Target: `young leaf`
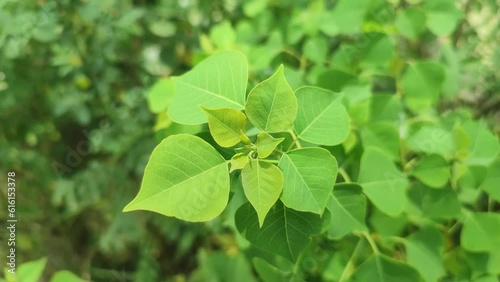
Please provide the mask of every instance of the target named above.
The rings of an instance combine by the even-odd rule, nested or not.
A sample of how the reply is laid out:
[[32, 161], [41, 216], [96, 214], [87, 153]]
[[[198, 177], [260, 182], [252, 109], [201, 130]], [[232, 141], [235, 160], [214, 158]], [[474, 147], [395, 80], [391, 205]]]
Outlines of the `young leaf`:
[[396, 216], [402, 212], [405, 206], [406, 200], [406, 187], [408, 182], [405, 176], [401, 173], [387, 156], [378, 150], [373, 149], [369, 149], [364, 152], [361, 159], [359, 181], [363, 189], [363, 191], [374, 205], [380, 210], [385, 213], [392, 216]]
[[252, 89], [248, 97], [245, 107], [246, 114], [253, 125], [262, 130], [271, 133], [287, 131], [291, 126], [297, 115], [297, 101], [293, 92], [286, 80], [284, 74], [284, 68], [282, 64], [277, 71], [269, 78], [259, 84]]
[[464, 249], [474, 252], [489, 252], [497, 249], [500, 244], [500, 229], [498, 228], [500, 225], [500, 214], [496, 213], [474, 213], [467, 216], [461, 234], [461, 244]]
[[211, 56], [200, 63], [187, 73], [179, 77], [174, 78], [175, 86], [175, 95], [171, 105], [168, 109], [169, 116], [177, 123], [188, 124], [200, 124], [208, 122], [199, 105], [210, 108], [226, 108], [243, 109], [246, 91], [248, 72], [248, 65], [244, 55], [236, 51], [226, 51]]
[[238, 169], [242, 169], [247, 165], [249, 161], [249, 157], [246, 154], [240, 153], [236, 154], [231, 158], [231, 165], [230, 172], [234, 172], [233, 171]]
[[447, 162], [442, 156], [433, 154], [428, 156], [423, 157], [415, 166], [413, 169], [412, 174], [423, 183], [433, 188], [441, 188], [446, 184], [450, 177], [450, 166]]
[[258, 134], [257, 139], [257, 147], [258, 157], [261, 158], [267, 158], [275, 149], [285, 138], [281, 137], [282, 138], [275, 138], [266, 132], [262, 132]]
[[300, 87], [296, 92], [297, 100], [300, 106], [298, 111], [297, 118], [294, 123], [294, 127], [300, 139], [316, 144], [333, 146], [341, 143], [348, 137], [349, 129], [348, 116], [344, 106], [341, 101], [342, 95], [321, 88], [313, 87]]
[[214, 139], [220, 146], [225, 147], [231, 147], [237, 144], [241, 141], [240, 133], [246, 131], [247, 122], [246, 117], [241, 111], [234, 109], [229, 108], [217, 109], [210, 109], [203, 107], [201, 107], [205, 114], [207, 118], [210, 132]]
[[243, 169], [241, 174], [242, 178], [242, 182], [245, 194], [249, 201], [257, 212], [259, 220], [259, 225], [262, 226], [268, 212], [278, 199], [282, 191], [284, 180], [283, 175], [279, 168], [272, 164], [257, 160], [251, 160]]
[[413, 267], [382, 254], [375, 254], [358, 267], [353, 275], [352, 281], [357, 282], [357, 281], [362, 282], [368, 281], [373, 282], [410, 282], [421, 281], [422, 279], [418, 272]]
[[142, 210], [150, 210], [168, 216], [176, 217], [183, 220], [197, 222], [211, 220], [220, 214], [227, 204], [229, 195], [229, 176], [226, 160], [209, 144], [197, 136], [183, 134], [166, 137], [154, 150], [146, 167], [140, 190], [136, 198], [125, 207], [123, 211]]
[[281, 198], [282, 202], [288, 207], [300, 211], [310, 212], [322, 214], [336, 179], [338, 166], [336, 159], [326, 150], [322, 148], [305, 148], [292, 151], [283, 155], [280, 160], [278, 165], [281, 169], [285, 178], [285, 184]]
[[355, 230], [369, 231], [368, 230], [365, 223], [366, 209], [366, 197], [362, 194], [360, 185], [352, 183], [344, 183], [335, 185], [334, 189], [328, 200], [327, 208], [332, 212], [332, 223], [328, 233], [328, 236], [333, 239], [339, 239]]
[[263, 226], [259, 229], [259, 221], [256, 212], [249, 203], [242, 205], [237, 211], [235, 216], [237, 229], [247, 240], [257, 247], [284, 257], [293, 262], [295, 262], [302, 251], [310, 241], [310, 236], [321, 232], [322, 222], [321, 217], [315, 214], [300, 212], [286, 208], [279, 200], [273, 209], [271, 209]]
[[439, 36], [448, 35], [452, 33], [455, 29], [460, 20], [463, 16], [462, 12], [455, 5], [455, 1], [451, 0], [436, 0], [432, 1], [425, 1], [424, 9], [426, 12], [427, 19], [426, 24], [429, 29], [435, 34]]

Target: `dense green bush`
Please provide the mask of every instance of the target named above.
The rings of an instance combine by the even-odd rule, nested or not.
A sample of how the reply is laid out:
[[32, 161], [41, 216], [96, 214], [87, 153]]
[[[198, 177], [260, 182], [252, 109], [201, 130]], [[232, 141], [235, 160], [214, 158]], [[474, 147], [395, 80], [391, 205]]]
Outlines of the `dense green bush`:
[[[42, 279], [71, 279], [68, 270], [89, 281], [278, 281], [291, 279], [313, 281], [399, 281], [404, 277], [409, 281], [497, 281], [500, 267], [499, 162], [500, 107], [499, 88], [498, 7], [495, 1], [385, 1], [379, 0], [299, 1], [262, 0], [176, 1], [68, 1], [0, 1], [0, 130], [1, 176], [4, 184], [8, 170], [17, 172], [17, 215], [20, 221], [17, 232], [18, 281], [32, 281], [21, 273], [42, 273]], [[133, 199], [144, 176], [143, 189], [156, 152], [176, 141], [210, 144], [217, 160], [231, 163], [220, 205], [200, 210], [197, 218], [178, 216], [178, 203], [164, 202], [162, 213], [192, 221], [210, 221], [203, 223], [191, 223], [149, 212], [121, 213], [124, 206]], [[331, 122], [346, 130], [345, 135], [335, 131], [301, 136], [300, 114], [287, 129], [262, 126], [259, 115], [248, 110], [249, 92], [277, 71], [281, 81], [287, 80], [300, 111], [306, 115], [315, 110], [314, 104], [300, 99], [316, 91], [336, 98], [335, 109], [346, 109], [346, 121], [337, 115]], [[246, 193], [245, 173], [241, 171], [249, 153], [258, 170], [283, 172], [305, 152], [322, 152], [332, 163], [322, 182], [329, 198], [315, 197], [320, 210], [290, 196], [286, 176], [282, 193], [255, 214], [255, 202]], [[236, 54], [244, 54], [249, 67], [236, 106], [208, 104], [196, 93], [185, 90], [189, 75], [197, 72], [210, 55]], [[236, 128], [243, 129], [242, 112], [221, 118], [216, 108], [244, 109], [250, 122], [241, 145], [234, 134], [212, 136], [218, 120], [241, 118]], [[280, 221], [284, 215], [290, 215], [294, 234], [286, 240], [275, 238], [258, 227]], [[236, 61], [227, 59], [223, 64], [206, 64], [208, 74], [225, 73]], [[280, 157], [294, 146], [302, 146], [302, 152]], [[211, 185], [198, 186], [201, 200]], [[262, 165], [254, 160], [266, 154], [270, 162]], [[294, 127], [298, 140], [287, 131]], [[192, 146], [193, 151], [211, 147]], [[7, 247], [1, 232], [2, 249]], [[335, 183], [326, 185], [338, 173]], [[197, 107], [204, 104], [205, 113]]]

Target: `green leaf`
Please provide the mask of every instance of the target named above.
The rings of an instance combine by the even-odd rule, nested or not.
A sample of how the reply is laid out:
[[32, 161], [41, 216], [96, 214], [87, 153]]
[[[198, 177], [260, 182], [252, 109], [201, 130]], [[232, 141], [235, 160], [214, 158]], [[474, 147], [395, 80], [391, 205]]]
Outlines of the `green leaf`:
[[364, 16], [366, 12], [366, 0], [339, 0], [333, 10], [330, 14], [329, 20], [335, 23], [338, 28], [339, 32], [345, 34], [352, 34], [356, 33], [360, 31], [364, 20]]
[[403, 94], [407, 104], [410, 109], [415, 112], [419, 112], [424, 111], [433, 106], [438, 99], [440, 91], [444, 83], [445, 75], [443, 66], [434, 62], [418, 62], [409, 65], [409, 67], [403, 75], [401, 85]]
[[427, 19], [426, 23], [428, 28], [435, 34], [439, 36], [450, 35], [455, 29], [457, 25], [463, 16], [462, 12], [455, 6], [455, 0], [435, 0], [433, 1], [425, 1], [423, 7], [426, 12]]
[[352, 183], [344, 183], [335, 185], [334, 189], [328, 200], [327, 206], [332, 214], [332, 223], [327, 235], [334, 240], [339, 239], [355, 230], [369, 231], [368, 230], [365, 223], [366, 209], [366, 197], [361, 192], [361, 188], [359, 185]]
[[276, 205], [271, 209], [263, 226], [259, 229], [259, 221], [256, 212], [249, 203], [245, 204], [239, 208], [236, 214], [236, 225], [239, 232], [249, 241], [258, 248], [271, 252], [286, 258], [293, 262], [297, 260], [300, 254], [310, 241], [310, 236], [321, 232], [322, 221], [319, 215], [301, 212], [286, 208], [279, 200]]
[[466, 161], [468, 165], [488, 166], [496, 159], [500, 152], [500, 144], [497, 138], [493, 134], [487, 127], [484, 121], [474, 122], [476, 121], [469, 121], [462, 125], [469, 137], [470, 141], [470, 147], [469, 145], [470, 154]]
[[394, 161], [396, 161], [400, 159], [399, 152], [400, 144], [399, 131], [397, 126], [392, 123], [388, 122], [377, 122], [366, 125], [361, 131], [361, 138], [364, 148], [375, 147], [383, 152]]
[[358, 181], [361, 185], [365, 194], [376, 207], [383, 212], [392, 216], [396, 216], [403, 211], [406, 201], [406, 187], [408, 182], [405, 176], [401, 173], [387, 156], [378, 150], [372, 149], [367, 149], [361, 157], [360, 172]]
[[446, 184], [450, 177], [450, 166], [446, 160], [442, 156], [436, 154], [425, 156], [417, 162], [412, 171], [412, 173], [415, 177], [428, 186], [434, 188], [441, 188]]
[[142, 210], [150, 210], [168, 216], [176, 217], [183, 220], [197, 222], [211, 220], [220, 214], [227, 204], [229, 195], [229, 175], [226, 161], [212, 146], [202, 139], [191, 135], [181, 134], [167, 137], [155, 148], [145, 169], [140, 191], [133, 201], [125, 207], [123, 211]]
[[408, 194], [410, 211], [409, 212], [432, 219], [449, 219], [458, 218], [461, 210], [461, 206], [455, 191], [449, 187], [441, 189], [434, 189], [427, 187], [421, 183], [417, 183], [410, 189]]
[[231, 164], [230, 172], [232, 172], [235, 170], [242, 169], [247, 165], [249, 161], [249, 157], [245, 154], [241, 153], [237, 153], [239, 154], [236, 154], [232, 157], [230, 162]]
[[425, 29], [426, 19], [425, 13], [421, 9], [411, 8], [403, 11], [397, 16], [396, 22], [396, 26], [401, 34], [410, 39], [416, 40]]
[[338, 165], [336, 159], [326, 150], [322, 148], [305, 148], [303, 149], [298, 149], [282, 155], [278, 165], [282, 170], [285, 180], [285, 184], [281, 198], [282, 202], [288, 207], [299, 211], [310, 212], [321, 214], [326, 206], [327, 201], [335, 183], [337, 175]]
[[275, 73], [269, 78], [254, 87], [249, 94], [245, 109], [247, 116], [254, 126], [264, 131], [271, 133], [287, 131], [291, 126], [297, 115], [297, 101], [293, 92], [286, 80], [284, 74], [284, 68], [282, 64]]
[[226, 51], [210, 56], [187, 73], [179, 77], [173, 78], [175, 83], [175, 95], [171, 105], [168, 110], [169, 115], [175, 122], [185, 124], [200, 124], [208, 122], [199, 105], [209, 108], [226, 108], [243, 109], [245, 97], [248, 73], [248, 65], [244, 55], [236, 51]]
[[275, 138], [266, 132], [262, 132], [257, 135], [257, 143], [256, 143], [258, 155], [259, 158], [267, 158], [276, 148], [285, 138], [281, 137], [282, 138]]
[[333, 146], [341, 143], [347, 138], [349, 131], [348, 115], [342, 102], [342, 95], [323, 89], [315, 87], [301, 87], [296, 92], [297, 100], [300, 106], [297, 117], [294, 124], [295, 131], [300, 139], [316, 144]]
[[254, 257], [256, 258], [253, 258], [253, 264], [255, 268], [256, 271], [261, 279], [265, 282], [286, 282], [290, 281], [290, 275], [285, 273], [279, 269], [270, 264], [266, 261], [265, 260], [258, 257]]
[[500, 244], [500, 222], [500, 214], [496, 213], [473, 213], [467, 216], [466, 220], [465, 220], [461, 234], [461, 244], [464, 249], [474, 252], [490, 252], [497, 249]]
[[22, 264], [16, 270], [17, 273], [13, 274], [5, 270], [5, 277], [7, 281], [32, 282], [39, 282], [43, 273], [47, 262], [47, 258], [42, 258], [37, 260], [26, 262]]
[[410, 282], [421, 281], [422, 278], [416, 270], [410, 266], [402, 262], [396, 260], [385, 255], [379, 254], [374, 254], [366, 261], [358, 267], [352, 277], [354, 282], [364, 282], [368, 281], [373, 282]]
[[401, 111], [402, 111], [402, 107], [400, 99], [395, 95], [382, 94], [378, 94], [371, 97], [370, 106], [370, 122], [384, 121], [395, 122], [399, 120], [399, 116]]
[[487, 169], [487, 173], [485, 177], [485, 178], [479, 188], [488, 193], [490, 197], [494, 199], [498, 202], [500, 202], [500, 190], [499, 186], [500, 180], [500, 160], [498, 159]]
[[443, 264], [442, 259], [444, 248], [444, 240], [442, 234], [437, 230], [431, 227], [427, 227], [411, 234], [408, 238], [404, 240], [406, 251], [407, 260], [408, 264], [412, 266], [419, 271], [425, 281], [439, 281], [439, 279], [446, 274]]
[[424, 125], [407, 139], [406, 144], [408, 148], [416, 152], [422, 152], [430, 154], [438, 154], [446, 158], [449, 158], [453, 156], [456, 149], [454, 140], [454, 136], [452, 132], [441, 127], [434, 125]]
[[77, 276], [76, 275], [69, 271], [57, 271], [52, 277], [50, 281], [51, 282], [84, 282], [86, 281], [82, 279]]
[[262, 226], [268, 212], [278, 199], [283, 189], [284, 179], [283, 175], [279, 168], [272, 164], [263, 161], [255, 160], [251, 160], [244, 168], [241, 174], [242, 178], [242, 182], [245, 194], [249, 201], [257, 212], [260, 226]]
[[328, 48], [326, 40], [322, 37], [317, 37], [313, 38], [309, 38], [305, 43], [303, 48], [303, 52], [304, 56], [313, 62], [317, 64], [323, 64], [327, 55], [327, 48]]
[[169, 78], [165, 78], [160, 80], [151, 87], [147, 94], [147, 98], [148, 106], [151, 112], [155, 113], [159, 113], [167, 109], [167, 108], [171, 103], [173, 98], [174, 92], [174, 81]]
[[389, 36], [385, 34], [381, 33], [376, 33], [370, 32], [362, 35], [360, 42], [366, 42], [369, 44], [364, 44], [360, 51], [359, 58], [360, 56], [360, 66], [364, 68], [376, 67], [379, 66], [383, 67], [387, 67], [391, 61], [393, 57], [393, 44]]
[[237, 144], [241, 141], [241, 136], [242, 132], [246, 132], [247, 120], [245, 115], [241, 111], [234, 109], [229, 108], [217, 109], [210, 109], [203, 107], [201, 107], [205, 114], [207, 118], [210, 132], [214, 139], [220, 146], [225, 147], [231, 147]]

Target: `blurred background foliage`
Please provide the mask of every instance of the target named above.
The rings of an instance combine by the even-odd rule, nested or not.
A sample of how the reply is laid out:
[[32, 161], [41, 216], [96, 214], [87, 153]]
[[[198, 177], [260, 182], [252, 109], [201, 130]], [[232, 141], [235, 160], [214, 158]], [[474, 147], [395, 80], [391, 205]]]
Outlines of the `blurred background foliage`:
[[[380, 120], [413, 119], [406, 131], [415, 132], [422, 128], [422, 122], [434, 121], [443, 113], [459, 109], [458, 117], [479, 118], [497, 135], [500, 130], [500, 91], [499, 6], [497, 1], [407, 0], [294, 0], [214, 0], [98, 0], [77, 1], [61, 0], [1, 0], [0, 6], [0, 178], [5, 184], [7, 171], [17, 172], [18, 262], [47, 258], [43, 278], [46, 282], [56, 270], [69, 270], [85, 280], [100, 281], [255, 281], [260, 262], [248, 260], [247, 255], [260, 250], [241, 251], [249, 245], [234, 233], [234, 203], [220, 219], [204, 224], [192, 224], [146, 212], [122, 213], [122, 209], [138, 191], [144, 167], [154, 146], [165, 136], [182, 132], [197, 133], [207, 128], [174, 124], [165, 112], [173, 85], [168, 77], [182, 74], [207, 56], [221, 50], [238, 48], [248, 57], [250, 66], [250, 87], [270, 75], [283, 62], [291, 88], [309, 84], [347, 93], [353, 133], [346, 143], [333, 149], [340, 165], [360, 156], [358, 135], [370, 135], [361, 128], [378, 113]], [[338, 255], [307, 271], [318, 281], [338, 281], [338, 269], [352, 252], [352, 240], [328, 241], [319, 240], [315, 243], [338, 251]], [[403, 234], [405, 223], [375, 211], [369, 214], [369, 221], [376, 231], [392, 235]], [[459, 197], [463, 204], [474, 205], [479, 196], [473, 191], [483, 182], [473, 173], [464, 173], [456, 179], [472, 187]], [[415, 78], [419, 73], [435, 78], [427, 94], [414, 93]], [[451, 261], [447, 267], [447, 275], [471, 275], [475, 266]], [[381, 103], [388, 107], [367, 116], [372, 103]], [[398, 160], [398, 140], [386, 153]], [[402, 88], [409, 93], [403, 105], [397, 98]], [[358, 165], [346, 166], [351, 177], [357, 175]], [[1, 232], [1, 248], [4, 254], [6, 232]], [[460, 248], [457, 259], [469, 260]], [[377, 94], [389, 94], [373, 100], [367, 98]], [[448, 126], [444, 120], [431, 129]], [[5, 204], [5, 189], [0, 194]], [[7, 217], [3, 207], [0, 216]]]

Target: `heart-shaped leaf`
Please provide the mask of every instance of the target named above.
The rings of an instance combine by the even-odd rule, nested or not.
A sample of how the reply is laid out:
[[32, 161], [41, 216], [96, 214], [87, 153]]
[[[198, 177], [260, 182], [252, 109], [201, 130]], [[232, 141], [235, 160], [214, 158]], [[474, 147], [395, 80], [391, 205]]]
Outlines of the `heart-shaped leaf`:
[[300, 106], [298, 111], [297, 118], [293, 124], [299, 138], [305, 141], [322, 145], [336, 145], [341, 143], [348, 137], [349, 129], [348, 116], [344, 106], [341, 101], [342, 95], [321, 88], [313, 87], [300, 87], [296, 92], [297, 100]]
[[487, 252], [495, 250], [500, 246], [500, 229], [498, 228], [500, 225], [500, 214], [496, 213], [488, 213], [482, 212], [480, 213], [475, 213], [468, 215], [464, 223], [461, 235], [461, 244], [464, 249], [474, 252]]
[[282, 171], [285, 178], [285, 184], [281, 198], [282, 202], [288, 207], [296, 210], [322, 214], [336, 179], [338, 166], [336, 159], [327, 150], [320, 148], [305, 148], [292, 151], [283, 155], [278, 164]]
[[140, 190], [136, 198], [125, 207], [123, 211], [142, 210], [147, 210], [193, 222], [208, 221], [219, 215], [227, 205], [229, 194], [229, 175], [226, 161], [212, 146], [202, 139], [191, 135], [181, 134], [166, 137], [154, 150], [146, 167]]
[[257, 214], [249, 203], [242, 205], [237, 211], [235, 216], [237, 229], [247, 240], [257, 247], [275, 253], [288, 259], [294, 263], [301, 252], [307, 245], [310, 241], [310, 236], [321, 232], [322, 220], [320, 216], [315, 214], [301, 212], [286, 208], [279, 200], [276, 205], [270, 211], [264, 224], [260, 229]]
[[444, 186], [448, 180], [450, 176], [450, 166], [447, 162], [442, 156], [433, 154], [428, 156], [423, 157], [415, 166], [413, 169], [412, 174], [423, 183], [433, 188], [439, 188]]

